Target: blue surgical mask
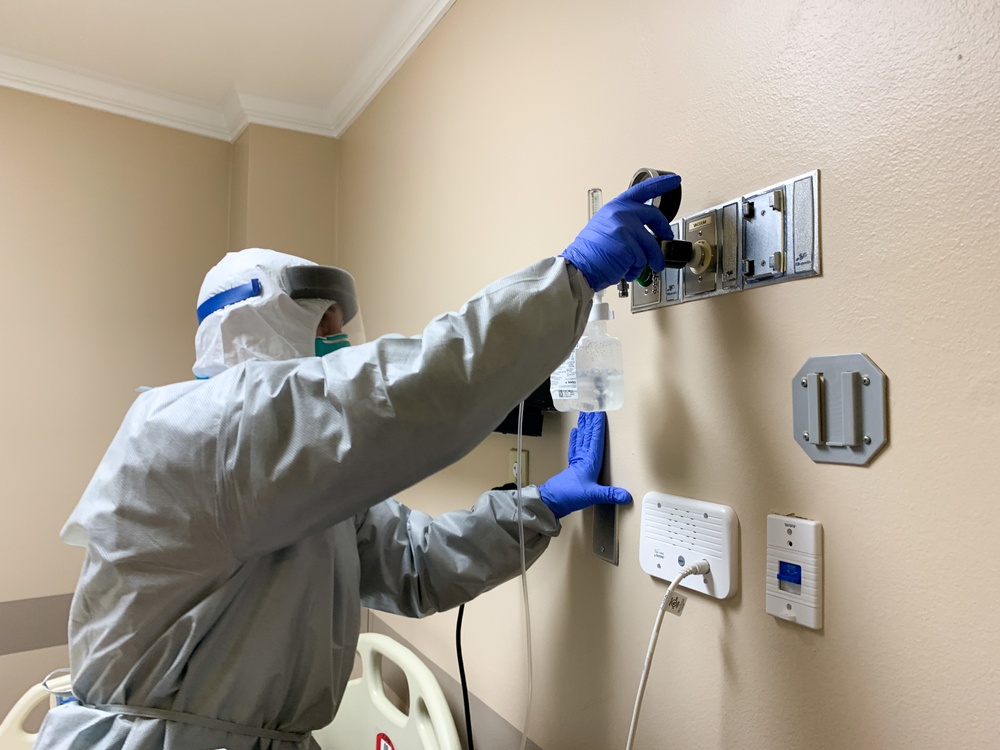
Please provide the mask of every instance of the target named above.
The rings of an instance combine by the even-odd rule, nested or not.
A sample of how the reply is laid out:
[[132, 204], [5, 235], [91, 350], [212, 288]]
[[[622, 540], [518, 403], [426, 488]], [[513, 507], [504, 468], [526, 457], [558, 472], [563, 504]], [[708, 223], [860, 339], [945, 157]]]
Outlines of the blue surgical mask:
[[349, 346], [351, 346], [346, 333], [342, 333], [324, 337], [317, 337], [315, 340], [315, 348], [316, 356], [323, 356]]

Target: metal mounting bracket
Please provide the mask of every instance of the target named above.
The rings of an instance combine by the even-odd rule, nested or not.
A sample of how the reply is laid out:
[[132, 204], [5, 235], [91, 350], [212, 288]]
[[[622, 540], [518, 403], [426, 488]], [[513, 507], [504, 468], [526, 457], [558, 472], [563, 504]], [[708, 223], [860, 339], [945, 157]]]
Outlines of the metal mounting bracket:
[[811, 357], [798, 372], [792, 382], [794, 439], [815, 462], [867, 465], [887, 442], [887, 378], [871, 359], [861, 353]]
[[[597, 504], [593, 506], [593, 513], [592, 552], [598, 557], [616, 566], [619, 564], [619, 540], [618, 505]], [[609, 427], [606, 433], [602, 465], [602, 469], [598, 478], [599, 484], [612, 485], [610, 468], [611, 464], [610, 453], [611, 432]]]

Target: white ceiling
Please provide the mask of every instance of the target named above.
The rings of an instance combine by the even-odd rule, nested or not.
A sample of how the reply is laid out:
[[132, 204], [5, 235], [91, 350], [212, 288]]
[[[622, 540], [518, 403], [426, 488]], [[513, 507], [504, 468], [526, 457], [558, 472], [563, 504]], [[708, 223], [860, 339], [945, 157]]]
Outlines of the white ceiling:
[[339, 138], [449, 8], [455, 0], [141, 0], [0, 0], [0, 85], [10, 87], [230, 141], [234, 140], [249, 122]]

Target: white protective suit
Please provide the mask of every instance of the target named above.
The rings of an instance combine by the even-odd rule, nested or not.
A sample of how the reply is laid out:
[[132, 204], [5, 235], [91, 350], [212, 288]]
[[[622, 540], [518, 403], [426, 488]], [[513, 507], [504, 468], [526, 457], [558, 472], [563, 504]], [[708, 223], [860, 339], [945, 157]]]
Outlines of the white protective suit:
[[[36, 750], [316, 750], [309, 732], [331, 722], [353, 666], [361, 605], [416, 617], [451, 608], [515, 576], [520, 568], [515, 492], [491, 491], [480, 497], [472, 509], [430, 517], [387, 498], [445, 467], [470, 451], [568, 355], [586, 324], [593, 292], [581, 272], [561, 258], [550, 258], [496, 282], [472, 298], [459, 312], [439, 316], [417, 337], [388, 336], [321, 357], [239, 362], [211, 378], [157, 388], [138, 396], [63, 532], [65, 541], [86, 547], [86, 557], [69, 619], [73, 690], [79, 700], [48, 712]], [[535, 561], [561, 526], [533, 486], [524, 489], [527, 559]]]

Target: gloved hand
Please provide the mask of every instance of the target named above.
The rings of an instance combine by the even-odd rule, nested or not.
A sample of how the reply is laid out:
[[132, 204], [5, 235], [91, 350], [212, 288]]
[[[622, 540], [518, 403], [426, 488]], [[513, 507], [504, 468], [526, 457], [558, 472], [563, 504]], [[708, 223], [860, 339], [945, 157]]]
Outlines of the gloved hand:
[[668, 219], [658, 209], [644, 202], [675, 189], [680, 183], [680, 176], [669, 174], [642, 181], [603, 206], [593, 217], [566, 250], [561, 255], [580, 270], [595, 291], [599, 291], [623, 279], [634, 280], [648, 264], [655, 274], [664, 269], [664, 259], [659, 243], [646, 227], [661, 239], [673, 239]]
[[567, 468], [538, 487], [541, 498], [558, 519], [570, 513], [595, 504], [626, 504], [632, 502], [631, 494], [623, 488], [601, 485], [596, 482], [602, 466], [605, 443], [607, 418], [605, 412], [584, 412], [579, 415], [578, 426], [571, 431], [568, 455], [569, 464]]

